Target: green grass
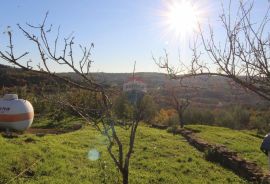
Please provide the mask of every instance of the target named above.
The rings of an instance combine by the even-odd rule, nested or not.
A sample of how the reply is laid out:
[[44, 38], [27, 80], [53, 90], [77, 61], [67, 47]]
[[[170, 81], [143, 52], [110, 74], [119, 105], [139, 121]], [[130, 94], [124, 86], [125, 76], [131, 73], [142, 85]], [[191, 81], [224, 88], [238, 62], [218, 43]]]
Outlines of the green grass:
[[[30, 171], [14, 180], [13, 183], [48, 183], [52, 184], [79, 183], [93, 183], [97, 184], [102, 183], [117, 183], [121, 180], [120, 173], [116, 170], [114, 165], [106, 150], [106, 139], [90, 127], [87, 127], [78, 131], [60, 135], [49, 135], [42, 137], [38, 137], [28, 134], [22, 135], [18, 138], [8, 139], [0, 137], [0, 156], [1, 160], [0, 165], [0, 183], [5, 183], [9, 181], [37, 160], [43, 159], [31, 167]], [[230, 171], [225, 169], [220, 166], [205, 160], [203, 154], [192, 147], [179, 135], [175, 136], [165, 131], [149, 128], [145, 126], [140, 126], [137, 133], [135, 149], [131, 159], [130, 172], [130, 183], [137, 184], [151, 183], [152, 184], [159, 183], [161, 184], [166, 183], [170, 184], [183, 183], [247, 183], [243, 180]], [[92, 161], [87, 158], [88, 150], [98, 150], [101, 154], [100, 160]], [[127, 133], [120, 129], [121, 138], [126, 141]]]
[[197, 136], [211, 143], [224, 145], [231, 150], [234, 151], [238, 152], [240, 156], [250, 161], [252, 161], [256, 163], [264, 169], [265, 171], [268, 170], [268, 160], [266, 155], [260, 150], [260, 146], [262, 141], [262, 139], [258, 137], [256, 137], [254, 133], [250, 131], [240, 131], [234, 130], [227, 128], [210, 126], [200, 125], [187, 125], [186, 128], [198, 131]]

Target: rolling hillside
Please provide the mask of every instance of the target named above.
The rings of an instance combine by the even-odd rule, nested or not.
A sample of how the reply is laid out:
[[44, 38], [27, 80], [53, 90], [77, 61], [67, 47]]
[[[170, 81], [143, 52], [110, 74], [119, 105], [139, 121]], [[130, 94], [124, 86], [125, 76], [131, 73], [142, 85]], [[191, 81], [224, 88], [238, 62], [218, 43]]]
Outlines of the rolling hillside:
[[[233, 85], [228, 79], [220, 77], [196, 77], [194, 78], [190, 78], [184, 82], [184, 86], [189, 86], [190, 89], [182, 89], [181, 95], [189, 94], [192, 104], [197, 107], [203, 107], [207, 106], [212, 108], [223, 107], [234, 104], [239, 104], [247, 106], [258, 107], [265, 106], [267, 102], [255, 95], [243, 89], [238, 86]], [[40, 84], [47, 85], [54, 85], [53, 80], [48, 78], [47, 76], [39, 75], [24, 71], [20, 69], [14, 68], [9, 67], [4, 65], [0, 65], [0, 89], [3, 87], [15, 87], [23, 86], [27, 85], [32, 87], [35, 86], [40, 86]], [[172, 81], [168, 80], [165, 74], [159, 73], [136, 73], [136, 75], [144, 80], [148, 87], [148, 92], [157, 98], [157, 99], [161, 99], [166, 96], [167, 96], [166, 85], [174, 85], [178, 83], [177, 81]], [[130, 73], [94, 73], [93, 76], [97, 80], [104, 85], [108, 87], [115, 87], [121, 89], [123, 84], [131, 75]], [[73, 73], [59, 73], [59, 75], [66, 76], [70, 77], [74, 79], [79, 80], [78, 76]], [[195, 90], [191, 88], [197, 88]]]
[[[2, 161], [0, 163], [0, 183], [59, 183], [63, 184], [68, 183], [118, 183], [121, 177], [119, 172], [117, 172], [106, 150], [106, 139], [98, 134], [95, 130], [86, 127], [78, 131], [59, 135], [47, 135], [43, 137], [38, 137], [31, 134], [26, 134], [22, 135], [17, 138], [9, 139], [0, 137], [0, 156]], [[136, 140], [136, 144], [130, 167], [130, 183], [142, 183], [161, 184], [166, 183], [170, 184], [183, 183], [248, 183], [231, 172], [216, 164], [206, 161], [203, 154], [188, 144], [184, 138], [180, 136], [175, 136], [163, 130], [159, 130], [147, 127], [143, 125], [139, 127]], [[89, 153], [90, 150], [98, 151], [101, 154], [96, 156], [94, 160]], [[125, 138], [125, 134], [121, 129], [121, 138]], [[25, 169], [29, 170], [20, 175]]]

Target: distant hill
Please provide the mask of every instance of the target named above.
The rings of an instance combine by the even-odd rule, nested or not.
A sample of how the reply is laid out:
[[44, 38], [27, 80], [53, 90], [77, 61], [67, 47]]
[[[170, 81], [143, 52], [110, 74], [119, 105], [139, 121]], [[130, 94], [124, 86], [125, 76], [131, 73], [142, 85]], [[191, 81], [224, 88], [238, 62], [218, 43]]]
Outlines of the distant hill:
[[48, 84], [54, 82], [50, 78], [44, 75], [42, 75], [27, 71], [25, 71], [21, 69], [9, 66], [3, 65], [0, 64], [0, 86], [3, 87], [25, 86], [26, 85], [38, 85], [41, 83]]
[[[229, 79], [218, 76], [206, 77], [208, 76], [201, 76], [199, 77], [193, 77], [188, 79], [183, 82], [186, 87], [187, 85], [189, 89], [183, 89], [179, 91], [180, 95], [184, 96], [188, 93], [191, 98], [192, 103], [197, 106], [221, 107], [226, 106], [232, 104], [238, 104], [250, 106], [263, 106], [267, 103], [256, 95], [232, 83]], [[3, 65], [0, 65], [0, 87], [4, 86], [7, 87], [31, 85], [38, 85], [41, 83], [46, 84], [53, 83], [52, 79], [44, 75], [33, 74], [32, 72], [27, 72], [20, 69], [7, 66]], [[174, 85], [178, 84], [178, 81], [172, 81], [167, 78], [165, 74], [161, 73], [152, 73], [138, 72], [135, 76], [142, 78], [145, 83], [147, 84], [149, 93], [156, 97], [162, 104], [162, 98], [168, 96], [166, 89], [168, 85]], [[98, 81], [103, 84], [107, 86], [122, 88], [122, 86], [127, 79], [133, 75], [130, 73], [93, 73], [93, 77]], [[79, 78], [76, 74], [72, 73], [59, 73], [59, 75], [66, 76], [70, 77], [76, 80], [79, 80]], [[194, 90], [193, 87], [196, 87], [197, 90]]]
[[[183, 81], [183, 85], [189, 87], [180, 89], [177, 93], [182, 93], [178, 96], [187, 96], [186, 93], [190, 96], [194, 105], [203, 107], [205, 105], [213, 107], [217, 107], [226, 106], [230, 104], [238, 104], [250, 106], [257, 106], [265, 105], [266, 102], [255, 94], [239, 86], [231, 81], [227, 78], [216, 76], [209, 77], [205, 76], [198, 77], [189, 78]], [[164, 96], [168, 96], [167, 86], [174, 86], [180, 83], [177, 81], [173, 81], [169, 80], [165, 74], [159, 73], [136, 73], [136, 75], [144, 80], [148, 87], [150, 93], [157, 95], [158, 93], [157, 99], [160, 100], [160, 95]], [[120, 74], [112, 73], [100, 73], [95, 75], [97, 79], [111, 85], [123, 85], [124, 81], [129, 77], [133, 75], [129, 73], [118, 73]]]
[[11, 68], [13, 67], [5, 65], [0, 64], [0, 69]]

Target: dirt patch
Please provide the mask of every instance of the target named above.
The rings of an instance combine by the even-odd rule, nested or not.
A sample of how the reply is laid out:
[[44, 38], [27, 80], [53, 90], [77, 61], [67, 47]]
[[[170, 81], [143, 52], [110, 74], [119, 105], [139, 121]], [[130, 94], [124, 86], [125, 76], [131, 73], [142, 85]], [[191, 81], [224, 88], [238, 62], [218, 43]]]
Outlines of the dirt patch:
[[34, 138], [29, 137], [24, 140], [26, 144], [27, 143], [36, 143], [36, 140], [32, 139]]
[[154, 128], [160, 129], [164, 130], [168, 128], [168, 126], [166, 125], [152, 124], [151, 127]]
[[9, 139], [18, 138], [19, 136], [19, 134], [18, 133], [6, 132], [2, 131], [4, 132], [1, 132], [2, 136], [5, 138]]
[[29, 129], [25, 131], [25, 133], [30, 134], [37, 134], [35, 135], [40, 134], [60, 134], [68, 132], [66, 131], [55, 129], [50, 129], [34, 128], [29, 128]]
[[30, 134], [36, 134], [34, 135], [39, 136], [41, 137], [46, 135], [47, 134], [53, 134], [57, 135], [60, 134], [67, 133], [71, 132], [76, 131], [82, 128], [81, 124], [80, 126], [75, 126], [71, 128], [65, 129], [56, 129], [50, 128], [52, 129], [35, 128], [29, 128], [29, 129], [25, 131], [25, 133]]
[[[23, 132], [13, 131], [5, 132], [7, 131], [1, 130], [0, 129], [0, 133], [1, 133], [3, 137], [8, 138], [18, 138], [20, 135], [25, 134], [35, 134], [35, 135], [40, 137], [44, 136], [48, 134], [53, 134], [55, 135], [67, 133], [71, 132], [76, 131], [82, 128], [82, 125], [78, 126], [78, 125], [75, 126], [71, 128], [65, 129], [56, 129], [50, 128], [52, 129], [36, 128], [30, 128]], [[31, 142], [30, 140], [29, 142]]]

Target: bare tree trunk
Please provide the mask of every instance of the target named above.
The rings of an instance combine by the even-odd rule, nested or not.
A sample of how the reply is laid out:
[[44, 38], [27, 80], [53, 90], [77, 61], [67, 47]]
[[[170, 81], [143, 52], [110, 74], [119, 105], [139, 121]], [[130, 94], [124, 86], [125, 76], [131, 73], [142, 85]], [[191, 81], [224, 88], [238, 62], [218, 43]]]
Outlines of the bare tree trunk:
[[129, 168], [127, 167], [128, 168], [124, 168], [122, 173], [123, 183], [124, 184], [128, 184], [129, 182]]
[[184, 128], [183, 113], [181, 112], [178, 113], [179, 119], [179, 123], [181, 128]]

